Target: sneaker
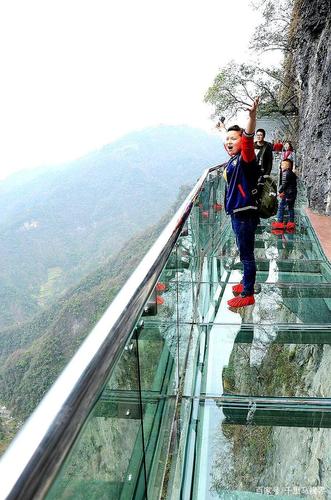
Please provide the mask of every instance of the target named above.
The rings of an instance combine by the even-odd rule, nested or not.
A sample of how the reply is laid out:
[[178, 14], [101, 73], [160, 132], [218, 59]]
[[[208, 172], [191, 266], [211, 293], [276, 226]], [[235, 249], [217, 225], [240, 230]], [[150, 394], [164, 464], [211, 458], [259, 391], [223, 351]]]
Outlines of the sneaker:
[[238, 295], [242, 292], [244, 288], [242, 283], [238, 283], [240, 284], [233, 285], [232, 288], [232, 292], [237, 295]]
[[273, 229], [284, 229], [284, 223], [282, 222], [277, 221], [273, 221], [271, 225]]
[[294, 230], [296, 226], [294, 222], [288, 222], [286, 226], [286, 229], [289, 230]]
[[160, 292], [164, 292], [166, 289], [166, 285], [164, 283], [158, 282], [155, 287], [156, 289], [156, 291]]
[[249, 305], [253, 305], [255, 302], [254, 296], [252, 295], [242, 296], [244, 295], [240, 294], [227, 302], [228, 306], [234, 308], [244, 307]]

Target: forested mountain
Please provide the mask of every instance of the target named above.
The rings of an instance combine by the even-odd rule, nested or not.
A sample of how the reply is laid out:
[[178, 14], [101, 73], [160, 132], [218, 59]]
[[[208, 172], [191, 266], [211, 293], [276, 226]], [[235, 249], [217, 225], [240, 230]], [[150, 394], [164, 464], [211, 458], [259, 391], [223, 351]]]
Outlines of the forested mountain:
[[[167, 223], [179, 204], [188, 193], [188, 189], [182, 189], [176, 202], [157, 224], [138, 234], [125, 244], [118, 254], [107, 259], [105, 263], [87, 276], [74, 288], [68, 291], [63, 297], [29, 321], [0, 331], [0, 406], [6, 404], [15, 420], [24, 420], [33, 410], [105, 310]], [[13, 427], [11, 420], [5, 419], [0, 411], [0, 451], [8, 442], [11, 436], [8, 437], [8, 423]]]
[[16, 174], [0, 184], [0, 327], [9, 326], [15, 322], [23, 322], [32, 317], [98, 265], [102, 264], [108, 256], [115, 254], [126, 240], [139, 230], [156, 222], [174, 201], [180, 185], [194, 183], [205, 167], [221, 162], [225, 156], [219, 137], [185, 126], [178, 127], [161, 126], [129, 134], [121, 139], [69, 164]]

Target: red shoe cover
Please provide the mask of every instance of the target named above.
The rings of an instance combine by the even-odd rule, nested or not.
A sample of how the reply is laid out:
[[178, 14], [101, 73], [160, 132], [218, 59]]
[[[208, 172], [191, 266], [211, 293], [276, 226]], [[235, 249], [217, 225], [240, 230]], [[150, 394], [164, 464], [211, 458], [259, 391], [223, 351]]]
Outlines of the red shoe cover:
[[157, 282], [155, 289], [156, 287], [156, 291], [161, 292], [165, 291], [166, 289], [166, 285], [163, 283], [159, 282], [158, 284]]
[[156, 298], [156, 302], [159, 306], [160, 305], [164, 304], [164, 300], [161, 296], [157, 296]]
[[202, 211], [202, 217], [204, 218], [208, 218], [209, 216], [209, 215], [208, 211]]
[[232, 292], [238, 294], [239, 294], [243, 291], [243, 287], [244, 288], [242, 283], [238, 283], [240, 284], [234, 285], [232, 287]]
[[284, 224], [283, 222], [273, 221], [272, 224], [271, 223], [273, 229], [284, 229]]
[[272, 229], [271, 233], [277, 235], [284, 234], [284, 229]]
[[213, 207], [215, 210], [216, 211], [220, 211], [222, 209], [222, 205], [218, 203], [215, 203]]
[[286, 228], [288, 229], [286, 230], [291, 230], [295, 229], [295, 225], [296, 226], [294, 222], [288, 222]]
[[254, 296], [252, 294], [251, 296], [243, 297], [239, 296], [229, 300], [227, 303], [229, 307], [235, 308], [244, 307], [249, 305], [253, 305], [255, 302]]

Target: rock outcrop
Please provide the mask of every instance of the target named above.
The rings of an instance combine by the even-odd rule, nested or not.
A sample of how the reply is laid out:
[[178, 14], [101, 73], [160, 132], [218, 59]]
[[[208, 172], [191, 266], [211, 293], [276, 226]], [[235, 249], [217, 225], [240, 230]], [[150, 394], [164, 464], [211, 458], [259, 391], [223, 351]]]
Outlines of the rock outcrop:
[[322, 214], [331, 215], [331, 97], [331, 0], [298, 0], [295, 5], [292, 23], [295, 43], [294, 64], [300, 89], [299, 108], [299, 132], [298, 145], [300, 169], [307, 188], [309, 203], [312, 209]]

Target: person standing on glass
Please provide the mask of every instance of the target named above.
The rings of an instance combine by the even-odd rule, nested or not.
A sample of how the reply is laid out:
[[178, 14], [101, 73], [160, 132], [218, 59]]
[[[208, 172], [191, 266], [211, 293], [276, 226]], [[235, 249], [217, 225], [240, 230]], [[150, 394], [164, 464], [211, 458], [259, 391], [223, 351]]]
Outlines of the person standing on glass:
[[256, 275], [256, 267], [254, 253], [255, 234], [259, 219], [256, 203], [252, 194], [256, 188], [259, 176], [259, 169], [254, 150], [254, 134], [256, 123], [256, 115], [259, 102], [259, 98], [255, 98], [251, 107], [247, 109], [248, 113], [248, 120], [244, 130], [237, 125], [229, 127], [226, 132], [225, 143], [225, 149], [231, 157], [224, 170], [224, 177], [226, 181], [225, 208], [227, 213], [231, 218], [232, 228], [236, 238], [236, 242], [243, 267], [243, 277], [242, 282], [232, 287], [235, 297], [228, 301], [229, 307], [238, 308], [254, 304], [254, 287]]
[[273, 151], [276, 153], [281, 153], [283, 148], [283, 144], [280, 139], [276, 138], [274, 141], [273, 147]]
[[[272, 230], [282, 230], [286, 228], [289, 231], [295, 231], [295, 216], [294, 207], [297, 195], [297, 179], [296, 175], [293, 171], [293, 163], [291, 159], [288, 158], [281, 161], [281, 180], [279, 190], [279, 196], [281, 200], [278, 208], [277, 221], [272, 222]], [[289, 221], [284, 225], [284, 212], [287, 206], [289, 214]]]
[[279, 187], [282, 183], [282, 169], [281, 167], [282, 161], [287, 160], [291, 160], [292, 164], [292, 171], [295, 171], [295, 155], [293, 147], [291, 142], [287, 140], [284, 144], [280, 159], [279, 170], [278, 181]]
[[256, 131], [256, 140], [254, 143], [254, 148], [256, 156], [260, 170], [260, 175], [270, 175], [272, 169], [273, 159], [273, 148], [271, 143], [265, 141], [265, 137], [266, 133], [264, 129], [261, 128]]
[[288, 141], [284, 143], [283, 150], [281, 156], [281, 161], [289, 159], [290, 160], [295, 164], [295, 155], [293, 146], [291, 142], [289, 141]]

